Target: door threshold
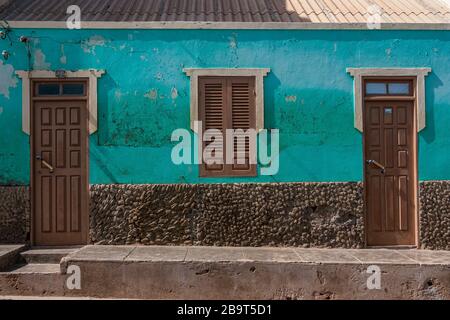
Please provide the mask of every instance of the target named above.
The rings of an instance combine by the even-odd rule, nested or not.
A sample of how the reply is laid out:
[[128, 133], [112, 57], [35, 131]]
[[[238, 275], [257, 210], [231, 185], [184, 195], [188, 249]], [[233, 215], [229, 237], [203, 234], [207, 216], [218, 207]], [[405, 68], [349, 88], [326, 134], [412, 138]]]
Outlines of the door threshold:
[[31, 249], [78, 249], [83, 247], [86, 245], [57, 245], [53, 246], [47, 245], [35, 245], [28, 247]]
[[367, 246], [364, 248], [371, 249], [393, 249], [402, 250], [415, 249], [419, 248], [415, 245], [391, 245], [389, 246]]

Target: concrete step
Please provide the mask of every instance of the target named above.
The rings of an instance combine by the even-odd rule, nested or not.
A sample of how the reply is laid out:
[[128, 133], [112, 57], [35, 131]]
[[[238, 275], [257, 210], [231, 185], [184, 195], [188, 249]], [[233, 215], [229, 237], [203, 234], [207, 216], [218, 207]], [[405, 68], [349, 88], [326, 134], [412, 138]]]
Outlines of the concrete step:
[[60, 273], [60, 264], [46, 264], [36, 264], [16, 265], [15, 268], [7, 272], [0, 272], [0, 296], [39, 296], [43, 297], [56, 296], [65, 296], [65, 282], [66, 276]]
[[27, 246], [20, 244], [15, 244], [11, 245], [0, 245], [0, 272], [5, 271], [9, 269], [14, 265], [20, 262], [20, 257], [19, 253], [25, 250]]
[[28, 264], [19, 266], [18, 265], [16, 269], [14, 269], [9, 272], [11, 274], [60, 274], [60, 265], [58, 264], [52, 264], [46, 263], [44, 264]]
[[5, 272], [0, 272], [0, 296], [39, 296], [43, 297], [58, 296], [64, 296], [72, 293], [66, 289], [66, 275], [61, 273], [60, 262], [62, 258], [77, 251], [80, 247], [73, 247], [45, 248], [41, 247], [18, 253], [17, 251], [17, 259], [14, 266], [8, 268], [3, 270]]
[[66, 256], [71, 253], [75, 252], [79, 248], [34, 248], [27, 251], [21, 252], [22, 258], [29, 264], [59, 264], [62, 258]]

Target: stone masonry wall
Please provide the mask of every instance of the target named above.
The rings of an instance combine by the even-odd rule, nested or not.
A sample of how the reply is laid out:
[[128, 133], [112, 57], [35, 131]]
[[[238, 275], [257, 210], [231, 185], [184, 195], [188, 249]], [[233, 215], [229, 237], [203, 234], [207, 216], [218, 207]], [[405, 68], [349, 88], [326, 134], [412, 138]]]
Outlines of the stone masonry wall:
[[358, 248], [364, 246], [363, 225], [363, 191], [361, 183], [285, 183], [281, 184], [217, 184], [185, 185], [91, 185], [91, 239], [94, 243], [107, 244], [118, 244], [201, 245], [234, 246], [277, 246], [332, 247]]
[[421, 182], [420, 185], [420, 237], [421, 247], [426, 249], [445, 250], [450, 250], [450, 181], [430, 181], [428, 182]]
[[27, 239], [27, 235], [29, 230], [30, 220], [30, 205], [29, 188], [22, 186], [0, 186], [0, 243], [25, 243]]
[[[92, 243], [113, 244], [212, 245], [247, 246], [281, 246], [342, 247], [349, 248], [362, 247], [364, 243], [363, 216], [363, 189], [361, 183], [284, 183], [278, 184], [152, 185], [91, 185], [90, 231]], [[450, 250], [450, 181], [420, 182], [420, 242], [423, 249]], [[29, 188], [25, 186], [0, 186], [0, 243], [25, 243], [30, 229], [30, 205]]]

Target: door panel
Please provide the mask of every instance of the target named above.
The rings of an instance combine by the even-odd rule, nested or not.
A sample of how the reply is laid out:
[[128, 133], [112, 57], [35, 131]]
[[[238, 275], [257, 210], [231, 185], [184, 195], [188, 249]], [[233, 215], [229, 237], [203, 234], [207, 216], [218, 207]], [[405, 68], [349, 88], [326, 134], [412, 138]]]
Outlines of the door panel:
[[416, 245], [416, 237], [415, 178], [415, 156], [414, 105], [413, 101], [365, 101], [364, 131], [365, 159], [366, 202], [367, 224], [367, 244], [371, 246]]
[[33, 127], [33, 152], [32, 156], [33, 166], [33, 179], [34, 245], [68, 245], [85, 244], [87, 240], [88, 212], [87, 148], [87, 106], [85, 100], [52, 100], [46, 101], [38, 100], [33, 103], [34, 118]]

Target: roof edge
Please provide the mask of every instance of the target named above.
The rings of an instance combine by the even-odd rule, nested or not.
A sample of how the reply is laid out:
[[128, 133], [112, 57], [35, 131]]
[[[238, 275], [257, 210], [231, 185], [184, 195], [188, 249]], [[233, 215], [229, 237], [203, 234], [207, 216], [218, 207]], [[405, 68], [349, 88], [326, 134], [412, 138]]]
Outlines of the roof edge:
[[[259, 30], [267, 30], [271, 29], [276, 30], [450, 30], [450, 23], [381, 23], [380, 29], [369, 29], [366, 23], [323, 23], [301, 22], [203, 22], [199, 21], [191, 22], [186, 21], [162, 22], [147, 21], [137, 22], [92, 21], [84, 21], [80, 23], [82, 29], [236, 29]], [[30, 28], [67, 29], [66, 21], [7, 21], [11, 28]]]

